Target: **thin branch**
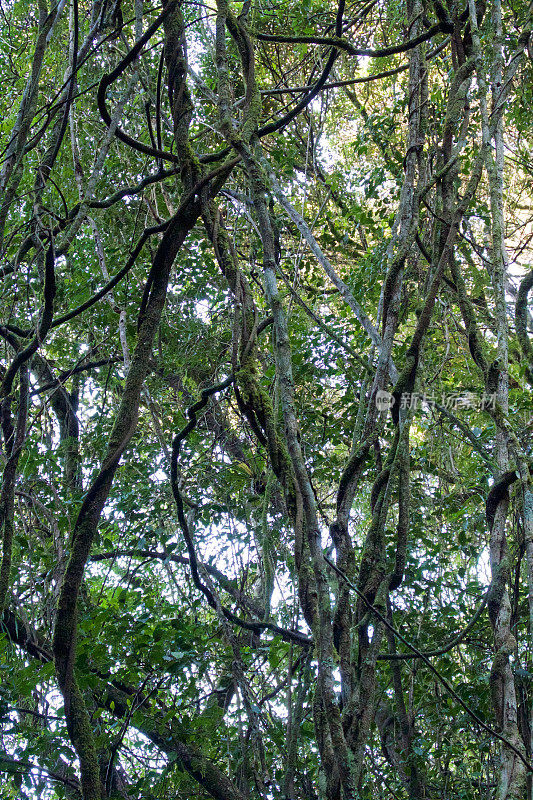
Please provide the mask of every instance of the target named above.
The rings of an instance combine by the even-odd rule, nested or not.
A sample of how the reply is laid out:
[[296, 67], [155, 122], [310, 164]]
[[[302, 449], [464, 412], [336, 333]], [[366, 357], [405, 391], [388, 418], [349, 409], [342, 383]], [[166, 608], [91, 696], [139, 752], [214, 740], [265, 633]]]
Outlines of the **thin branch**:
[[388, 629], [419, 658], [422, 660], [446, 690], [476, 723], [491, 736], [497, 739], [514, 752], [523, 763], [528, 771], [533, 774], [533, 767], [521, 751], [504, 736], [485, 723], [481, 718], [477, 716], [455, 691], [449, 683], [434, 666], [426, 655], [407, 640], [366, 597], [331, 560], [324, 555], [324, 560], [343, 581], [353, 590], [366, 606], [382, 623]]

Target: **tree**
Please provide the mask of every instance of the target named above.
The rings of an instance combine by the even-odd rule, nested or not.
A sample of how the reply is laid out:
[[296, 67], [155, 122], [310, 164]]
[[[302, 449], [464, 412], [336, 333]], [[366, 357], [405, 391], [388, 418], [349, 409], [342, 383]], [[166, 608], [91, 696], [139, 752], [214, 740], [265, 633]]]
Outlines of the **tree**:
[[16, 1], [2, 5], [3, 138], [0, 180], [2, 489], [0, 494], [1, 718], [4, 797], [285, 799], [426, 798], [532, 798], [533, 491], [531, 481], [532, 318], [528, 304], [533, 278], [528, 252], [532, 232], [530, 107], [533, 84], [530, 59], [533, 6], [523, 0], [457, 3], [424, 0], [356, 2], [163, 2], [162, 7], [97, 0], [28, 4]]

